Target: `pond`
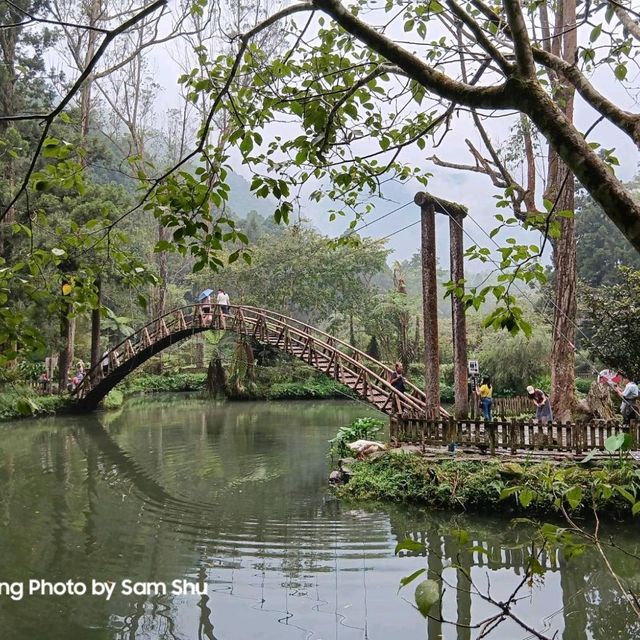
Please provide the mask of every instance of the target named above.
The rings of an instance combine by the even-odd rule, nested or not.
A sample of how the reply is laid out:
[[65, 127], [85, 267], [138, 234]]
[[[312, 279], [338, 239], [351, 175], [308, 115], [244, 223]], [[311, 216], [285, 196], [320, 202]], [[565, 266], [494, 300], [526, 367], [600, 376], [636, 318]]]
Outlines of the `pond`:
[[[425, 621], [411, 605], [414, 584], [397, 593], [400, 579], [425, 565], [425, 557], [393, 555], [396, 542], [409, 537], [429, 543], [426, 561], [435, 572], [458, 560], [481, 590], [490, 586], [493, 596], [504, 599], [522, 579], [528, 540], [527, 532], [496, 516], [461, 516], [396, 505], [350, 505], [336, 499], [327, 488], [327, 441], [340, 426], [372, 411], [354, 402], [212, 403], [184, 395], [132, 400], [119, 412], [5, 423], [0, 431], [0, 637], [12, 639], [262, 639], [347, 640], [352, 639], [477, 638], [480, 630], [465, 627], [496, 611], [469, 590], [458, 569], [443, 569], [449, 583], [443, 597], [442, 615], [463, 625], [459, 628]], [[566, 562], [562, 557], [544, 558], [545, 575], [525, 587], [516, 609], [522, 620], [549, 636], [571, 640], [640, 637], [640, 629], [608, 574], [592, 552]], [[112, 596], [49, 592], [41, 580], [77, 584], [112, 590]], [[490, 554], [459, 552], [452, 530], [464, 526]], [[631, 583], [640, 586], [639, 563], [614, 555], [613, 561]], [[490, 634], [490, 638], [527, 638], [527, 631], [506, 622]], [[618, 530], [617, 539], [635, 551], [635, 532]], [[9, 591], [14, 583], [24, 585], [23, 597]], [[185, 580], [189, 594], [173, 593]]]

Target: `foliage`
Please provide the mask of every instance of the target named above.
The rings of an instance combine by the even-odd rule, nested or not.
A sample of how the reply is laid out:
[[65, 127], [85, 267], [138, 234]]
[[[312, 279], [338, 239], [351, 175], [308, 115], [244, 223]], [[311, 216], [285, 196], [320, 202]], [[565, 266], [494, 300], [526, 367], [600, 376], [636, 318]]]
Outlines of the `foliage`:
[[348, 484], [340, 488], [340, 494], [360, 499], [414, 501], [438, 508], [474, 510], [497, 509], [508, 513], [512, 511], [534, 514], [560, 513], [563, 508], [577, 514], [589, 512], [595, 507], [601, 514], [607, 513], [620, 517], [630, 517], [640, 511], [640, 506], [636, 507], [636, 496], [640, 497], [640, 475], [631, 464], [608, 466], [590, 469], [579, 465], [558, 465], [547, 462], [521, 465], [490, 460], [481, 462], [467, 461], [428, 461], [420, 456], [392, 451], [375, 460], [358, 462], [352, 466], [353, 475]]
[[588, 329], [591, 339], [588, 347], [593, 357], [603, 362], [610, 368], [621, 370], [631, 377], [640, 375], [640, 326], [638, 319], [640, 312], [640, 272], [624, 266], [618, 266], [617, 271], [620, 283], [585, 290], [585, 307], [588, 320]]
[[252, 250], [251, 265], [238, 261], [222, 270], [218, 279], [219, 285], [232, 294], [232, 300], [246, 304], [278, 310], [286, 315], [305, 318], [311, 323], [324, 323], [337, 315], [364, 314], [373, 289], [372, 277], [385, 268], [385, 260], [388, 253], [382, 242], [355, 239], [350, 245], [333, 248], [328, 238], [305, 226], [297, 225], [276, 235], [266, 234], [259, 238]]
[[348, 457], [353, 453], [346, 445], [360, 439], [371, 440], [383, 429], [385, 422], [380, 419], [368, 417], [363, 417], [355, 420], [348, 425], [341, 427], [334, 438], [329, 441], [331, 446], [331, 455], [339, 457]]
[[0, 391], [0, 420], [9, 420], [62, 411], [67, 405], [67, 399], [60, 396], [41, 395], [37, 394], [33, 388], [19, 385], [5, 385]]
[[549, 330], [542, 325], [533, 330], [532, 336], [528, 338], [522, 334], [514, 336], [505, 335], [497, 336], [488, 334], [483, 341], [481, 349], [478, 355], [479, 364], [482, 374], [491, 376], [496, 395], [504, 394], [508, 390], [513, 390], [517, 394], [524, 393], [527, 385], [549, 371], [549, 365], [551, 349]]
[[121, 407], [124, 402], [124, 396], [123, 392], [119, 389], [112, 389], [104, 398], [101, 403], [103, 408], [109, 410], [115, 409]]

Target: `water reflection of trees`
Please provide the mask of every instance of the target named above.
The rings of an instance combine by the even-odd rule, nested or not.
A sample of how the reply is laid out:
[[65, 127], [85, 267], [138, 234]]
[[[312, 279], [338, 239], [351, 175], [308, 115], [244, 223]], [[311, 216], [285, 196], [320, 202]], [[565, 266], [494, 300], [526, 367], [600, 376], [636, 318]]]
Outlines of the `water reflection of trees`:
[[[322, 414], [295, 416], [296, 424], [284, 423], [282, 408], [271, 408], [263, 421], [232, 408], [213, 413], [202, 407], [186, 415], [183, 404], [163, 406], [145, 413], [132, 425], [126, 412], [105, 425], [99, 418], [68, 419], [65, 430], [38, 424], [6, 434], [0, 454], [0, 508], [4, 525], [0, 532], [0, 550], [12, 549], [12, 556], [0, 557], [3, 579], [24, 579], [27, 574], [55, 580], [126, 577], [143, 581], [167, 581], [183, 576], [204, 583], [211, 579], [211, 568], [226, 563], [253, 568], [264, 577], [270, 572], [281, 577], [281, 589], [309, 595], [317, 584], [312, 576], [347, 568], [367, 573], [360, 559], [388, 558], [390, 541], [410, 537], [428, 543], [427, 564], [435, 573], [458, 558], [462, 568], [495, 571], [502, 566], [520, 576], [526, 567], [529, 533], [495, 519], [468, 519], [399, 508], [369, 510], [339, 502], [324, 494], [326, 438], [309, 439], [304, 429], [315, 429]], [[46, 619], [49, 639], [83, 637], [81, 629], [112, 619], [117, 639], [182, 637], [181, 604], [170, 597], [157, 599], [116, 597], [108, 603], [98, 599], [43, 599], [18, 603], [0, 601], [0, 618], [25, 637]], [[563, 640], [603, 639], [640, 637], [640, 627], [626, 612], [624, 600], [594, 555], [588, 553], [566, 565], [561, 558], [547, 558], [548, 572], [559, 572], [564, 620]], [[198, 638], [214, 640], [214, 616], [208, 596], [198, 598]], [[462, 590], [450, 594], [459, 623], [471, 622], [475, 607], [470, 594]], [[470, 530], [474, 541], [488, 549], [490, 557], [461, 551], [451, 530], [457, 526]], [[639, 573], [625, 559], [615, 555], [616, 566], [629, 567], [625, 580], [638, 580]], [[436, 621], [428, 621], [428, 638], [435, 639], [445, 632]], [[465, 640], [474, 637], [469, 629], [461, 629], [456, 637]], [[28, 622], [36, 610], [39, 622]]]
[[[392, 509], [390, 513], [391, 529], [397, 541], [410, 538], [427, 545], [427, 551], [424, 555], [429, 572], [439, 576], [447, 565], [455, 564], [470, 574], [473, 567], [486, 569], [491, 581], [491, 572], [501, 568], [511, 569], [516, 575], [522, 575], [526, 570], [531, 552], [532, 529], [528, 527], [512, 526], [508, 519], [455, 516], [417, 510]], [[605, 640], [640, 637], [640, 624], [596, 552], [587, 548], [584, 554], [565, 561], [560, 552], [540, 559], [547, 573], [560, 573], [560, 591], [556, 613], [562, 616], [564, 624], [562, 640]], [[612, 564], [634, 593], [639, 592], [632, 586], [640, 584], [640, 565], [620, 551], [610, 552]], [[455, 592], [457, 621], [462, 624], [454, 636], [459, 639], [470, 638], [470, 629], [463, 627], [472, 621], [472, 598], [466, 589]], [[431, 619], [427, 622], [428, 638], [448, 637], [440, 622]], [[464, 529], [472, 535], [470, 542], [461, 547], [453, 529]], [[488, 556], [462, 550], [471, 546], [481, 546], [488, 550]], [[551, 620], [541, 620], [537, 628], [542, 631], [551, 624]], [[464, 584], [458, 571], [457, 576], [456, 584]], [[533, 590], [532, 601], [540, 594]], [[498, 630], [496, 637], [503, 637]]]

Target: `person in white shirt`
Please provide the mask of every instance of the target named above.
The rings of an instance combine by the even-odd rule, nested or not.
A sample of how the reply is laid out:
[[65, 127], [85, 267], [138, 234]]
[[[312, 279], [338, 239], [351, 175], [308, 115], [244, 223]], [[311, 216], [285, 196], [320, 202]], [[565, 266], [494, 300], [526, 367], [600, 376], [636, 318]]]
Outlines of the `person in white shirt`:
[[623, 378], [622, 382], [626, 385], [621, 395], [622, 399], [620, 410], [623, 416], [623, 424], [629, 424], [630, 420], [638, 416], [638, 412], [636, 408], [636, 403], [639, 393], [638, 385], [633, 381], [627, 378]]
[[220, 288], [217, 295], [217, 304], [221, 306], [222, 313], [228, 316], [229, 312], [230, 300], [228, 295]]

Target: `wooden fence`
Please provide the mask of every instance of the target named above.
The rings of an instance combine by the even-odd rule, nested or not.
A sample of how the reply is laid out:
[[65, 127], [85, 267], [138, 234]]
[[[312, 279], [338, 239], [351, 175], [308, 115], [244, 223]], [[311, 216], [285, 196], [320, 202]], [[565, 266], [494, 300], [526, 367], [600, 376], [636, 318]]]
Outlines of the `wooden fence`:
[[[527, 396], [518, 396], [514, 397], [508, 397], [499, 398], [494, 397], [492, 400], [492, 415], [499, 419], [503, 419], [507, 417], [520, 416], [527, 414], [533, 415], [535, 412], [535, 407], [531, 399]], [[475, 401], [471, 401], [471, 418], [482, 417], [482, 411], [479, 405], [478, 399], [474, 398]]]
[[415, 444], [425, 446], [446, 446], [454, 442], [461, 447], [474, 446], [493, 454], [498, 450], [508, 450], [514, 454], [521, 450], [569, 451], [580, 454], [592, 449], [604, 450], [604, 442], [610, 436], [622, 432], [628, 432], [631, 436], [632, 442], [631, 449], [640, 450], [640, 425], [636, 422], [624, 427], [618, 422], [552, 423], [544, 424], [519, 420], [503, 420], [486, 423], [480, 420], [472, 420], [406, 418], [402, 417], [391, 421], [390, 436], [393, 444]]

